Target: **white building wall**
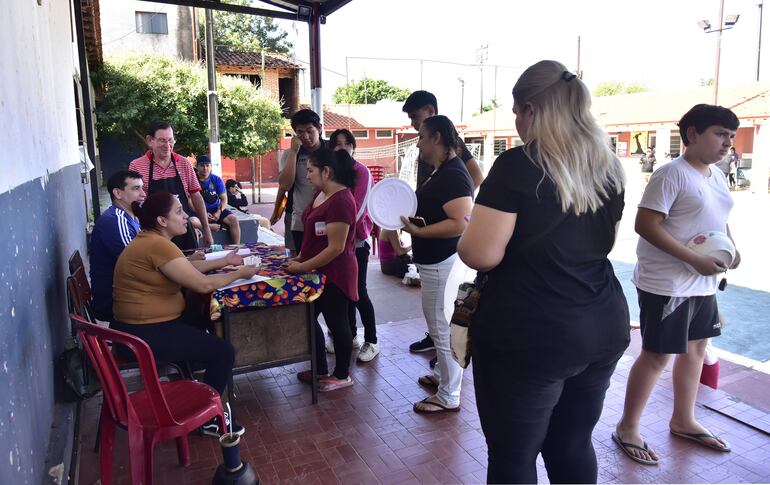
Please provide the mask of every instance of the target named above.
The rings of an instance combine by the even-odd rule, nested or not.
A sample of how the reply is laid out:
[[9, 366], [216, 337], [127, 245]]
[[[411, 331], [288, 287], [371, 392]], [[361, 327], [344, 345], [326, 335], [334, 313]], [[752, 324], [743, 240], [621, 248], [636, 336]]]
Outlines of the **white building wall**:
[[46, 1], [39, 7], [36, 2], [13, 2], [5, 3], [5, 12], [0, 18], [0, 66], [0, 144], [3, 148], [2, 159], [14, 163], [3, 163], [3, 176], [0, 182], [0, 195], [25, 182], [56, 171], [68, 165], [79, 163], [73, 80], [73, 76], [79, 76], [74, 34], [68, 2]]
[[[187, 59], [192, 59], [192, 9], [188, 7], [134, 0], [100, 0], [100, 11], [103, 53], [106, 57], [119, 56], [131, 53], [146, 53], [150, 52]], [[165, 14], [167, 19], [168, 29], [168, 34], [149, 34], [136, 32], [136, 12], [145, 12]]]

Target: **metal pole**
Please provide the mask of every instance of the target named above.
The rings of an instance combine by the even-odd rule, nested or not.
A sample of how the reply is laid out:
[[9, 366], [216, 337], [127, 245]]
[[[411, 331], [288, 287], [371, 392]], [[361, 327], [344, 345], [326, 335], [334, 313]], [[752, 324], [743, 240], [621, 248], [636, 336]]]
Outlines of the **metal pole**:
[[351, 123], [352, 117], [351, 111], [350, 94], [349, 71], [349, 57], [346, 56], [345, 67], [346, 86], [347, 94], [348, 119], [347, 122], [348, 126], [347, 127], [350, 131], [351, 127]]
[[213, 11], [206, 8], [205, 13], [206, 60], [208, 79], [208, 95], [209, 135], [209, 153], [212, 163], [212, 171], [221, 177], [222, 169], [219, 138], [218, 117], [218, 96], [216, 83], [215, 53], [214, 49], [213, 26]]
[[421, 58], [420, 63], [420, 88], [422, 91], [423, 87], [423, 61]]
[[89, 172], [93, 214], [95, 221], [100, 215], [99, 186], [97, 168], [100, 165], [96, 158], [95, 136], [92, 112], [92, 105], [89, 84], [89, 71], [86, 52], [84, 34], [82, 8], [80, 0], [73, 3], [74, 8], [80, 75], [81, 98], [85, 125], [84, 138], [87, 153], [95, 167]]
[[718, 104], [718, 96], [719, 76], [720, 68], [721, 46], [721, 42], [724, 18], [723, 17], [724, 4], [724, 0], [720, 0], [719, 23], [719, 29], [717, 39], [716, 64], [715, 67], [714, 90], [714, 100], [713, 104], [716, 105]]
[[255, 157], [251, 157], [251, 177], [252, 199], [252, 204], [255, 204], [256, 202], [255, 196], [256, 178], [255, 161]]
[[756, 76], [756, 81], [760, 81], [760, 61], [761, 47], [762, 33], [763, 11], [763, 0], [756, 6], [759, 8], [759, 18], [757, 48]]
[[458, 78], [459, 83], [460, 81], [461, 89], [461, 97], [460, 118], [460, 122], [464, 121], [463, 120], [464, 108], [464, 87], [465, 83], [464, 79], [460, 78]]
[[262, 203], [261, 195], [262, 187], [262, 155], [259, 155], [258, 160], [258, 203]]
[[483, 87], [484, 89], [483, 82], [483, 64], [481, 64], [480, 67], [480, 107], [479, 114], [483, 113]]
[[579, 78], [582, 79], [581, 66], [581, 36], [578, 36], [577, 41], [577, 71], [576, 73]]
[[320, 118], [321, 125], [323, 125], [324, 119], [323, 111], [322, 90], [321, 50], [320, 43], [320, 23], [321, 17], [319, 3], [313, 3], [311, 20], [309, 26], [309, 41], [310, 63], [311, 87], [311, 108], [317, 113]]

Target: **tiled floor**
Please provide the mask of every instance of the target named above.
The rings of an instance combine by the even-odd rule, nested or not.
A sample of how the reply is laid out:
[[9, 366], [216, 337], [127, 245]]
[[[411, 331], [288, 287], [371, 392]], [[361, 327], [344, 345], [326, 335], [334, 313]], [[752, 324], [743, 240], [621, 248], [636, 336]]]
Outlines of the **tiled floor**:
[[[320, 395], [318, 405], [310, 404], [310, 389], [296, 380], [294, 373], [305, 368], [306, 363], [237, 376], [237, 420], [247, 428], [242, 444], [242, 458], [253, 466], [264, 484], [285, 483], [303, 484], [483, 483], [486, 476], [486, 448], [477, 413], [471, 371], [465, 372], [461, 413], [429, 416], [413, 413], [412, 403], [430, 394], [415, 381], [427, 371], [431, 353], [409, 354], [408, 344], [422, 337], [426, 329], [420, 312], [419, 289], [403, 287], [393, 278], [383, 276], [373, 258], [369, 273], [369, 287], [375, 306], [382, 354], [369, 364], [353, 364], [354, 387]], [[606, 398], [604, 411], [593, 437], [599, 465], [599, 482], [610, 483], [745, 483], [770, 482], [770, 401], [768, 376], [730, 363], [723, 363], [724, 390], [715, 391], [701, 387], [696, 412], [702, 423], [731, 442], [733, 452], [721, 454], [668, 434], [668, 421], [672, 406], [670, 369], [665, 371], [652, 396], [643, 419], [645, 438], [663, 458], [659, 467], [640, 466], [624, 456], [609, 437], [622, 410], [626, 378], [639, 347], [638, 332], [634, 332], [632, 344], [618, 366]], [[191, 467], [178, 467], [174, 442], [165, 442], [156, 447], [154, 474], [158, 484], [209, 484], [218, 464], [222, 461], [217, 439], [190, 435]], [[98, 455], [92, 451], [100, 405], [98, 398], [85, 403], [81, 426], [79, 484], [88, 485], [99, 483]], [[130, 483], [126, 433], [118, 430], [113, 463], [115, 483]], [[542, 462], [538, 464], [540, 482], [548, 482]], [[746, 425], [727, 414], [753, 425]]]
[[[414, 380], [427, 371], [429, 354], [408, 354], [406, 345], [423, 334], [423, 322], [417, 319], [378, 326], [383, 353], [371, 363], [354, 365], [355, 387], [320, 396], [319, 405], [311, 406], [309, 388], [297, 382], [293, 375], [302, 365], [289, 366], [237, 377], [239, 421], [248, 428], [242, 443], [242, 458], [253, 465], [263, 483], [384, 483], [479, 483], [485, 480], [486, 449], [475, 406], [471, 372], [465, 374], [461, 413], [428, 417], [411, 412], [411, 403], [429, 394]], [[643, 420], [646, 438], [664, 458], [659, 467], [647, 467], [630, 462], [611, 441], [610, 434], [621, 411], [626, 377], [632, 360], [630, 353], [621, 360], [607, 396], [604, 413], [595, 431], [594, 441], [599, 463], [599, 481], [617, 483], [753, 483], [770, 481], [770, 436], [698, 405], [698, 417], [713, 431], [723, 435], [731, 442], [734, 452], [727, 454], [715, 452], [669, 435], [667, 423], [671, 407], [671, 373], [666, 372], [651, 399]], [[178, 466], [173, 442], [162, 443], [155, 451], [156, 484], [209, 483], [221, 458], [215, 438], [190, 436], [192, 465], [185, 469]], [[91, 451], [98, 413], [98, 402], [88, 402], [82, 423], [82, 451], [79, 484], [94, 484], [98, 478], [98, 457]], [[118, 431], [114, 464], [116, 483], [129, 483], [126, 434]], [[747, 406], [744, 412], [769, 417], [764, 411]], [[539, 473], [540, 481], [548, 481], [541, 463]], [[699, 401], [708, 400], [709, 392], [703, 392]]]

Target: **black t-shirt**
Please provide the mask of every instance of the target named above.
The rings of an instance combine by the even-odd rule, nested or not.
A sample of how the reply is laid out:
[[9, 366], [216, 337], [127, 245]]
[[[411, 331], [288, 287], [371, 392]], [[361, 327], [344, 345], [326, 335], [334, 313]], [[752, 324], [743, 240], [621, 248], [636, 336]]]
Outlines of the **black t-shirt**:
[[[418, 187], [430, 176], [433, 171], [432, 165], [418, 158], [417, 177], [417, 185]], [[465, 163], [474, 158], [462, 139], [458, 136], [457, 140], [458, 150], [458, 157]]]
[[[473, 196], [473, 184], [465, 165], [458, 156], [443, 163], [435, 173], [427, 178], [416, 190], [418, 204], [416, 216], [423, 217], [428, 225], [440, 222], [448, 218], [443, 208], [446, 203], [458, 198]], [[455, 253], [459, 236], [448, 238], [420, 238], [413, 235], [412, 240], [413, 258], [415, 263], [424, 264], [435, 264], [443, 261]]]
[[501, 263], [489, 272], [473, 328], [473, 338], [492, 346], [509, 351], [533, 365], [578, 365], [625, 350], [630, 339], [628, 307], [620, 284], [607, 257], [614, 243], [616, 223], [620, 220], [624, 206], [624, 193], [612, 194], [595, 213], [588, 212], [578, 216], [571, 212], [564, 214], [555, 192], [555, 186], [526, 155], [521, 146], [500, 154], [480, 189], [476, 204], [517, 215], [514, 232]]

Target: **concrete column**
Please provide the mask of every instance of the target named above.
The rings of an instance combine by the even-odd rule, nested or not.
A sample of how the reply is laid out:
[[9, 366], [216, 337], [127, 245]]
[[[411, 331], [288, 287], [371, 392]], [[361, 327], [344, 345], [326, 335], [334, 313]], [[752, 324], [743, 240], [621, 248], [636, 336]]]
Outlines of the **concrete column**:
[[494, 154], [494, 133], [487, 133], [484, 137], [483, 148], [484, 154], [483, 161], [486, 173], [490, 168], [495, 159]]
[[752, 160], [751, 179], [751, 190], [753, 194], [764, 199], [768, 196], [768, 178], [770, 175], [770, 120], [763, 120], [755, 125]]
[[661, 128], [656, 131], [656, 140], [655, 155], [659, 165], [665, 158], [665, 154], [670, 152], [670, 146], [671, 128]]

